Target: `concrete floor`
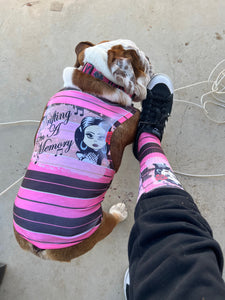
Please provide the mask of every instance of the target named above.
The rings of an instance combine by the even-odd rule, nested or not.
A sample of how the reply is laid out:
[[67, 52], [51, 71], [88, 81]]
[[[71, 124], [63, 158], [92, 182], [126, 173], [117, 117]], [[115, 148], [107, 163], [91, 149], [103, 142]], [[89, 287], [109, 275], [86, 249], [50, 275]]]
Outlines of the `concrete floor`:
[[[75, 61], [74, 48], [77, 43], [83, 40], [97, 42], [107, 39], [127, 38], [133, 40], [149, 57], [152, 62], [155, 72], [165, 72], [171, 77], [176, 88], [199, 81], [206, 80], [214, 66], [225, 57], [225, 0], [219, 0], [129, 0], [103, 0], [70, 0], [55, 2], [51, 0], [26, 2], [25, 0], [2, 0], [0, 14], [0, 79], [1, 100], [0, 122], [28, 119], [40, 119], [45, 104], [51, 95], [62, 87], [62, 71], [65, 67], [73, 65]], [[12, 211], [14, 199], [19, 187], [19, 183], [0, 198], [0, 226], [1, 230], [0, 261], [7, 263], [7, 270], [0, 291], [1, 300], [70, 299], [118, 300], [123, 299], [123, 275], [128, 265], [127, 254], [127, 244], [130, 230], [133, 223], [133, 215], [138, 189], [138, 165], [129, 146], [125, 153], [123, 162], [102, 206], [107, 209], [113, 204], [123, 200], [127, 204], [129, 215], [128, 219], [117, 227], [112, 234], [94, 248], [91, 252], [69, 263], [63, 263], [43, 261], [21, 250], [15, 240], [12, 227]], [[167, 127], [163, 143], [164, 149], [174, 169], [179, 171], [197, 174], [209, 174], [224, 173], [225, 167], [224, 151], [225, 141], [224, 125], [217, 125], [209, 121], [198, 107], [175, 102], [172, 116]], [[0, 191], [24, 174], [33, 148], [33, 138], [37, 124], [0, 127], [1, 142], [0, 147], [0, 159], [1, 171]], [[184, 186], [193, 196], [201, 211], [213, 229], [214, 236], [219, 242], [225, 254], [225, 238], [224, 234], [225, 222], [225, 191], [224, 178], [197, 178], [178, 176]], [[211, 88], [206, 84], [190, 88], [175, 94], [177, 98], [199, 103], [201, 94]]]

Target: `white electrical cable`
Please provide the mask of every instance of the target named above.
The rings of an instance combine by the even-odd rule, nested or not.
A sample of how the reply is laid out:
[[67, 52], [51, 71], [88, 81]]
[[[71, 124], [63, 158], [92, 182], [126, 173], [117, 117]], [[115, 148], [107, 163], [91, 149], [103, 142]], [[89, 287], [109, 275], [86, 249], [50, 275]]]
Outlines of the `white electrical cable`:
[[[179, 103], [185, 103], [187, 104], [196, 106], [202, 109], [206, 117], [213, 122], [217, 124], [224, 124], [225, 120], [221, 121], [214, 119], [210, 117], [209, 112], [206, 107], [207, 104], [210, 103], [217, 106], [218, 107], [225, 109], [225, 98], [221, 98], [222, 95], [225, 95], [225, 69], [222, 70], [219, 74], [214, 81], [212, 79], [213, 75], [222, 64], [225, 63], [225, 59], [224, 59], [217, 64], [211, 72], [209, 76], [207, 81], [203, 81], [192, 84], [182, 87], [175, 89], [174, 92], [191, 87], [205, 83], [212, 84], [211, 91], [209, 91], [203, 94], [200, 99], [200, 104], [199, 104], [184, 100], [175, 99], [173, 100]], [[173, 171], [177, 174], [178, 174], [190, 177], [200, 177], [204, 178], [215, 177], [221, 177], [225, 176], [225, 174], [224, 173], [218, 174], [190, 174], [177, 171]], [[209, 95], [210, 95], [212, 96], [214, 100], [205, 100], [204, 102], [204, 98]], [[223, 82], [224, 79], [224, 84]]]
[[40, 119], [39, 121], [37, 120], [20, 120], [18, 121], [10, 122], [0, 123], [0, 126], [9, 125], [13, 125], [27, 123], [40, 123]]
[[220, 177], [224, 177], [225, 175], [224, 173], [218, 174], [194, 174], [184, 173], [179, 171], [173, 170], [174, 173], [185, 176], [189, 177], [204, 178]]
[[[40, 123], [40, 121], [36, 120], [18, 120], [20, 121], [6, 122], [0, 123], [0, 127], [1, 126], [16, 125], [29, 123]], [[4, 190], [1, 192], [0, 193], [0, 197], [4, 194], [20, 181], [23, 179], [24, 175], [18, 179], [8, 187]]]
[[[178, 88], [174, 89], [174, 92], [178, 92], [177, 91], [185, 89], [191, 87], [205, 83], [209, 83], [209, 81], [207, 80], [205, 81], [197, 82], [193, 84], [188, 85]], [[213, 81], [212, 82], [213, 84]]]
[[0, 197], [13, 187], [15, 185], [24, 178], [24, 175], [17, 180], [4, 190], [0, 193]]
[[[209, 112], [206, 108], [206, 105], [209, 103], [225, 109], [225, 99], [221, 99], [221, 95], [225, 95], [225, 79], [223, 85], [223, 80], [225, 77], [225, 68], [217, 75], [216, 80], [212, 80], [213, 75], [222, 64], [225, 63], [225, 59], [217, 64], [211, 72], [208, 78], [208, 80], [199, 82], [181, 87], [174, 90], [175, 92], [191, 87], [199, 85], [205, 83], [212, 84], [211, 90], [203, 94], [200, 99], [200, 104], [184, 100], [174, 99], [174, 101], [179, 103], [183, 103], [196, 106], [202, 109], [206, 117], [213, 122], [217, 124], [224, 124], [225, 120], [219, 121], [214, 119], [209, 116]], [[221, 177], [225, 176], [225, 174], [191, 174], [185, 173], [178, 171], [173, 171], [177, 174], [190, 177], [200, 177], [204, 178], [211, 177]], [[41, 121], [35, 120], [18, 120], [20, 121], [0, 123], [0, 126], [14, 125], [26, 123], [38, 123]], [[0, 193], [0, 197], [25, 177], [23, 176], [17, 180], [13, 183], [7, 188]], [[207, 95], [211, 95], [214, 100], [208, 100], [204, 101], [204, 99]]]
[[[179, 102], [181, 102], [197, 106], [201, 108], [208, 119], [217, 124], [225, 124], [225, 120], [220, 121], [212, 118], [211, 116], [210, 118], [209, 112], [206, 107], [208, 103], [210, 103], [218, 107], [225, 109], [225, 99], [221, 98], [221, 96], [225, 95], [225, 69], [222, 70], [217, 76], [215, 80], [212, 80], [213, 75], [222, 64], [225, 63], [225, 59], [224, 59], [218, 63], [211, 72], [208, 78], [208, 80], [199, 82], [182, 87], [175, 89], [174, 92], [191, 87], [205, 83], [211, 83], [212, 85], [211, 90], [203, 94], [200, 99], [200, 105], [192, 102], [182, 100], [174, 99], [174, 101]], [[209, 95], [213, 96], [213, 100], [204, 100], [204, 98]], [[224, 84], [223, 82], [224, 79]]]

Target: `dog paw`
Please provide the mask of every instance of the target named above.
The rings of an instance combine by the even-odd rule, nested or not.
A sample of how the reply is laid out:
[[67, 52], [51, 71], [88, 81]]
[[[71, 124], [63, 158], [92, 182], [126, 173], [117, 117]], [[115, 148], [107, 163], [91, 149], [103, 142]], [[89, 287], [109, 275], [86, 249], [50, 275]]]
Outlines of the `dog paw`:
[[124, 203], [117, 203], [117, 204], [112, 206], [109, 211], [109, 213], [116, 217], [119, 221], [120, 222], [124, 221], [127, 218], [128, 214], [127, 209]]

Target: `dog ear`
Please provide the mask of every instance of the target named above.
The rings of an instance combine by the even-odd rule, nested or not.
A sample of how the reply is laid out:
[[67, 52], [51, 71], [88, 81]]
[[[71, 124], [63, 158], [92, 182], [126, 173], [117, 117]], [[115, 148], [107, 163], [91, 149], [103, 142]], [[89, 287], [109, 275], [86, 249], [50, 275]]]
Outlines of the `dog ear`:
[[75, 52], [77, 56], [77, 59], [75, 65], [76, 68], [80, 66], [82, 63], [84, 58], [84, 54], [83, 52], [86, 48], [90, 47], [95, 46], [94, 44], [88, 41], [84, 41], [86, 42], [80, 42], [75, 48]]

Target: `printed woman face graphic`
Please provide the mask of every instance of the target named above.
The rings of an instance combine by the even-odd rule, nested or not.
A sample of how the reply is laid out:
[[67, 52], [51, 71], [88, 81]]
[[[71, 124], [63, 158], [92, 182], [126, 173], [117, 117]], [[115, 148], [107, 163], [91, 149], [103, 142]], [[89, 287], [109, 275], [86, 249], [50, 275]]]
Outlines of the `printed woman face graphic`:
[[84, 132], [84, 137], [83, 141], [87, 146], [96, 151], [104, 147], [106, 142], [105, 143], [106, 134], [105, 130], [99, 126], [97, 125], [93, 125], [87, 127]]

